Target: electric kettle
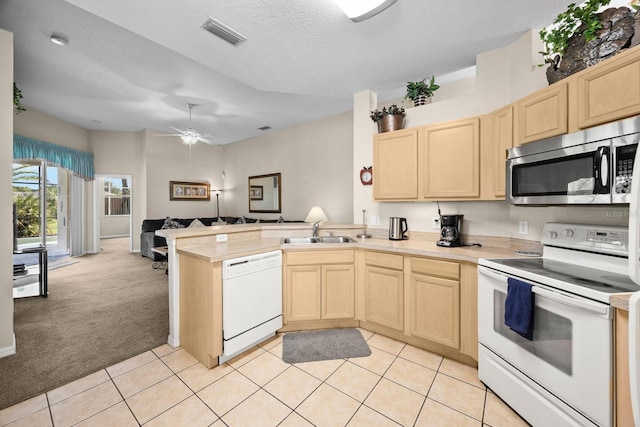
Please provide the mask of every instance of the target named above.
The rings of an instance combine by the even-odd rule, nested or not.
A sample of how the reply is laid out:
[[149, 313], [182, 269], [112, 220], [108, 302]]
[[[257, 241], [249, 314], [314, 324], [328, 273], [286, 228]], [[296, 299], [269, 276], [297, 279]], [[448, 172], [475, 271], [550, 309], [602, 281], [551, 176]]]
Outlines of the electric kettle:
[[406, 218], [398, 217], [390, 217], [389, 234], [389, 240], [404, 240], [408, 239], [406, 232], [408, 231], [408, 227], [407, 223]]

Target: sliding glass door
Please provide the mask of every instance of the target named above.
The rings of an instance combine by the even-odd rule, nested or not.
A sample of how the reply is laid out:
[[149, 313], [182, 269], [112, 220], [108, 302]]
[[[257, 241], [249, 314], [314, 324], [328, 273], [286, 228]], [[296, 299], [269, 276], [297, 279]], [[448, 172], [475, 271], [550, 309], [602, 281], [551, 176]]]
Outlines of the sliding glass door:
[[13, 163], [13, 201], [15, 205], [16, 215], [17, 249], [23, 249], [41, 246], [48, 249], [50, 259], [68, 255], [69, 251], [68, 242], [67, 212], [68, 198], [68, 172], [63, 169], [48, 165], [42, 161]]

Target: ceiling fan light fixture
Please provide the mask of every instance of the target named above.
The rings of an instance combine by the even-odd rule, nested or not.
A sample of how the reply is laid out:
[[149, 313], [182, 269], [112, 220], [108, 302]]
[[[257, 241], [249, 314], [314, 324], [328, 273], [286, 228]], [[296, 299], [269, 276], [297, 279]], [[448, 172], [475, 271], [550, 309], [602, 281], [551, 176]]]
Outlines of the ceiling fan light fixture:
[[198, 142], [198, 137], [195, 135], [182, 135], [180, 137], [184, 143], [188, 145], [192, 145]]
[[69, 38], [59, 33], [52, 33], [50, 37], [51, 42], [57, 45], [63, 46], [67, 46], [69, 42]]
[[396, 2], [396, 0], [362, 0], [358, 1], [350, 0], [333, 0], [353, 22], [360, 22], [370, 18], [383, 11]]

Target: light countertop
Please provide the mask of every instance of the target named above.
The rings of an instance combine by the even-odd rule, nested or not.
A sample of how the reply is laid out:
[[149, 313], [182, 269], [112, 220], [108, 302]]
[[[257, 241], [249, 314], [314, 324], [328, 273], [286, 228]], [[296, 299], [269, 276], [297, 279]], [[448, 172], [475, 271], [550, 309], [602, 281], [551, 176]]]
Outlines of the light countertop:
[[514, 252], [506, 249], [494, 247], [481, 247], [473, 246], [469, 247], [445, 248], [437, 246], [434, 241], [418, 240], [393, 241], [385, 239], [357, 239], [355, 243], [327, 244], [289, 244], [281, 245], [281, 238], [262, 238], [203, 245], [196, 244], [177, 249], [177, 253], [193, 256], [211, 262], [216, 262], [238, 257], [274, 250], [281, 249], [286, 251], [342, 249], [356, 248], [398, 253], [398, 254], [431, 257], [476, 263], [481, 258], [496, 258], [517, 257]]
[[629, 309], [629, 300], [632, 293], [627, 293], [625, 294], [615, 295], [611, 297], [610, 304], [614, 307], [628, 311]]

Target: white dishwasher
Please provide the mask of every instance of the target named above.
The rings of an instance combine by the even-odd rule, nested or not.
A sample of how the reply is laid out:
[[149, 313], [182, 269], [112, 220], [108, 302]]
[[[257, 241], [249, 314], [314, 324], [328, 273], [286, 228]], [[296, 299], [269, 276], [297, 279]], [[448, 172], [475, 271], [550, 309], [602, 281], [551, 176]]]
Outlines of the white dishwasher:
[[244, 351], [274, 335], [277, 330], [282, 327], [282, 255], [280, 250], [222, 261], [223, 289], [223, 355], [219, 357], [219, 364], [223, 363]]

